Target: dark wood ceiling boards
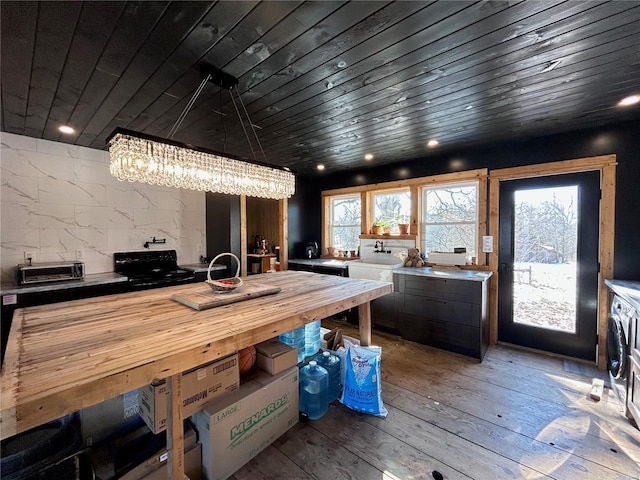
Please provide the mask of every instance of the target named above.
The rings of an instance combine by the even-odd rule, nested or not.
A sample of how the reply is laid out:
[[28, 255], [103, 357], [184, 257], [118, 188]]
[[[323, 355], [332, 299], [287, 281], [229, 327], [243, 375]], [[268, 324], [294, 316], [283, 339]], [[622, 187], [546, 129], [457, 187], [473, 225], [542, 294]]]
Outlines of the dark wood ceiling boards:
[[[240, 81], [237, 89], [254, 125], [268, 162], [313, 175], [317, 163], [325, 163], [328, 172], [430, 156], [426, 141], [436, 137], [442, 150], [511, 138], [536, 136], [640, 118], [640, 106], [622, 109], [615, 104], [627, 94], [640, 94], [640, 1], [485, 1], [395, 2], [373, 1], [341, 2], [234, 1], [206, 2], [36, 2], [3, 0], [0, 5], [1, 127], [3, 131], [103, 149], [107, 137], [117, 126], [165, 138], [202, 80], [201, 65], [206, 62], [234, 76]], [[173, 139], [249, 158], [253, 156], [227, 91], [208, 83]], [[65, 123], [77, 129], [74, 135], [62, 135], [57, 128]], [[364, 154], [373, 152], [374, 160], [366, 163]]]

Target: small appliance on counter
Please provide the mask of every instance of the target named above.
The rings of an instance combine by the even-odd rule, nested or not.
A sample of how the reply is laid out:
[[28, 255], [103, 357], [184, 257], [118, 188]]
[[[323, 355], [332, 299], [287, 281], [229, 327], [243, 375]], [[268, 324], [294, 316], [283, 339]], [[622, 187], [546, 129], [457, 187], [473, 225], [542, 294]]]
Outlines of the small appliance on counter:
[[314, 258], [318, 258], [318, 252], [319, 250], [317, 242], [314, 241], [312, 242], [307, 243], [305, 250], [305, 258], [310, 259]]
[[17, 265], [17, 281], [19, 285], [35, 284], [58, 281], [79, 280], [83, 279], [85, 275], [85, 266], [83, 262], [75, 261], [63, 262], [34, 263], [24, 264]]

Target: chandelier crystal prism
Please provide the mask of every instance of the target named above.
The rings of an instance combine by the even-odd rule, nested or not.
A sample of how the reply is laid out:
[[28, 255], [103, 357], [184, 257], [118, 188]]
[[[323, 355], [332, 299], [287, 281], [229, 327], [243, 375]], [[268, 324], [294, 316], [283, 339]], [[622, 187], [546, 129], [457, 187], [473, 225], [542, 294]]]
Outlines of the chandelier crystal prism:
[[110, 171], [112, 175], [122, 181], [136, 182], [195, 190], [272, 199], [280, 199], [289, 198], [295, 191], [295, 177], [292, 172], [230, 158], [216, 153], [166, 140], [142, 135], [136, 132], [119, 129], [109, 139]]
[[[110, 157], [110, 171], [112, 175], [122, 181], [136, 182], [195, 190], [272, 199], [283, 199], [291, 197], [295, 191], [295, 174], [288, 169], [250, 161], [206, 149], [120, 128], [117, 128], [107, 140]], [[231, 90], [238, 84], [237, 79], [208, 65], [204, 65], [204, 79], [187, 106], [170, 132], [170, 138], [176, 132], [208, 80], [229, 92], [251, 150], [255, 154]], [[244, 110], [250, 126], [254, 128], [238, 93], [238, 99]], [[254, 130], [258, 145], [262, 148]]]

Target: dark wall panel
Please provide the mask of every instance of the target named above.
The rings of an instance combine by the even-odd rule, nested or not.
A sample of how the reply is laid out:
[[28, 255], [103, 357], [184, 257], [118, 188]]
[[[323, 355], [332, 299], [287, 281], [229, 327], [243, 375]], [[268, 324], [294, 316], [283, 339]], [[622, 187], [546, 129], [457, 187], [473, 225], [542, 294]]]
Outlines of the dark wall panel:
[[288, 236], [289, 258], [304, 258], [305, 247], [308, 242], [315, 241], [320, 245], [321, 237], [321, 209], [320, 192], [323, 190], [318, 188], [318, 179], [300, 177], [296, 179], [296, 193], [289, 199], [288, 206]]
[[[640, 189], [640, 121], [635, 121], [604, 126], [599, 128], [544, 137], [492, 144], [477, 148], [453, 151], [444, 150], [418, 160], [379, 167], [368, 168], [319, 177], [298, 179], [297, 192], [292, 202], [300, 211], [299, 217], [289, 216], [290, 240], [294, 238], [298, 241], [321, 238], [321, 206], [320, 193], [324, 190], [481, 168], [495, 169], [610, 154], [616, 154], [618, 163], [617, 173], [616, 208], [615, 277], [621, 279], [640, 280]], [[296, 250], [289, 252], [294, 258], [303, 254]]]
[[[206, 255], [209, 260], [222, 252], [231, 252], [240, 258], [240, 222], [239, 197], [237, 196], [206, 192]], [[231, 265], [232, 260], [228, 255], [215, 262], [224, 264], [233, 268], [231, 271], [235, 273], [235, 263]]]

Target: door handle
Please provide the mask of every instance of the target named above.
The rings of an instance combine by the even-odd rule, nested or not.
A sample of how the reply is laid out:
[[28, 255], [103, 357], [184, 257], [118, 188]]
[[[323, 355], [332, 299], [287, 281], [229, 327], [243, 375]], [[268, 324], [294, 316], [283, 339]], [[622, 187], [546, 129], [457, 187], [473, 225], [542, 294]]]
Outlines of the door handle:
[[505, 274], [509, 273], [509, 264], [507, 263], [501, 263], [499, 267], [499, 273], [501, 274]]

